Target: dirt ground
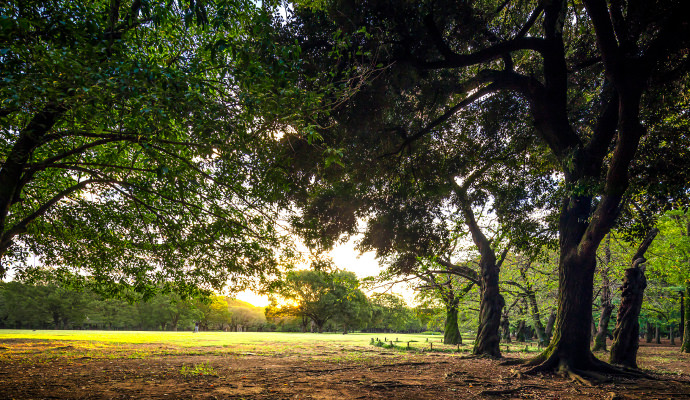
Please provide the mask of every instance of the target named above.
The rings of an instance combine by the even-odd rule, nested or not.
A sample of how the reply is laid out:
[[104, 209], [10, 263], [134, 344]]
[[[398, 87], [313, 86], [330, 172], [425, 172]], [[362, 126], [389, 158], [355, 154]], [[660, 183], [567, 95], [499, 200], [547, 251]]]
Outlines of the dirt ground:
[[[459, 354], [441, 353], [412, 353], [368, 346], [363, 347], [263, 345], [259, 348], [225, 347], [182, 348], [163, 345], [118, 345], [89, 342], [6, 340], [0, 342], [0, 398], [5, 399], [336, 399], [516, 399], [690, 399], [690, 355], [678, 353], [678, 346], [642, 344], [639, 365], [656, 378], [632, 380], [617, 379], [594, 386], [584, 386], [555, 375], [527, 377], [521, 376], [519, 367], [500, 365], [500, 361], [462, 358]], [[527, 356], [521, 353], [508, 353], [508, 357]]]

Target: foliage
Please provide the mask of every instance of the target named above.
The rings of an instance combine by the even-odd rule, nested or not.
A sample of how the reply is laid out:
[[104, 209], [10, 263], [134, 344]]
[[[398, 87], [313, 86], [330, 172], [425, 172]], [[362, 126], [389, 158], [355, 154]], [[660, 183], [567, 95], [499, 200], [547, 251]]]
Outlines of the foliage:
[[289, 315], [297, 317], [302, 320], [303, 331], [305, 331], [309, 321], [314, 323], [319, 332], [323, 331], [325, 323], [337, 316], [345, 326], [355, 323], [365, 316], [366, 298], [359, 288], [359, 282], [353, 272], [335, 270], [331, 272], [324, 270], [300, 270], [288, 272], [284, 282], [276, 289], [276, 293], [286, 304], [278, 307], [276, 298], [266, 310], [267, 316], [274, 316]]
[[[264, 278], [276, 272], [283, 243], [273, 224], [277, 216], [276, 204], [285, 189], [274, 150], [278, 130], [300, 132], [307, 118], [321, 107], [319, 94], [298, 89], [300, 48], [294, 43], [279, 45], [273, 38], [279, 26], [270, 6], [260, 7], [252, 1], [159, 2], [141, 1], [28, 1], [3, 2], [0, 8], [0, 272], [39, 281], [37, 269], [50, 268], [50, 277], [78, 286], [89, 286], [110, 297], [135, 292], [150, 296], [157, 290], [175, 290], [186, 295], [226, 285], [229, 281], [238, 286], [248, 283], [246, 277]], [[38, 256], [37, 268], [26, 260]]]
[[158, 294], [144, 302], [140, 295], [137, 303], [128, 303], [121, 299], [103, 298], [97, 294], [88, 290], [78, 291], [53, 285], [47, 286], [29, 285], [18, 282], [0, 283], [0, 328], [63, 329], [110, 329], [119, 330], [128, 329], [151, 330], [191, 330], [195, 322], [201, 322], [204, 329], [225, 330], [269, 330], [262, 309], [240, 301], [220, 296], [214, 296], [204, 301], [185, 299], [174, 293]]

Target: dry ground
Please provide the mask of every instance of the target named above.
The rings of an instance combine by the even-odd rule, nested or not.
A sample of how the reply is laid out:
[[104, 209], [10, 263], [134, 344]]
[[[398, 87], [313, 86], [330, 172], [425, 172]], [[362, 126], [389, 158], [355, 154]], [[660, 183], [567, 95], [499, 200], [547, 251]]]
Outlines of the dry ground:
[[[260, 346], [182, 347], [152, 344], [122, 344], [76, 341], [0, 339], [0, 399], [275, 399], [508, 399], [517, 398], [540, 399], [690, 399], [690, 355], [678, 353], [678, 347], [641, 344], [640, 365], [658, 379], [623, 380], [619, 379], [593, 387], [578, 385], [558, 376], [521, 377], [516, 367], [498, 365], [499, 361], [462, 358], [461, 354], [424, 352], [414, 353], [371, 346], [342, 346], [334, 344], [313, 344], [309, 345], [266, 343]], [[508, 357], [519, 357], [522, 353], [509, 353]]]

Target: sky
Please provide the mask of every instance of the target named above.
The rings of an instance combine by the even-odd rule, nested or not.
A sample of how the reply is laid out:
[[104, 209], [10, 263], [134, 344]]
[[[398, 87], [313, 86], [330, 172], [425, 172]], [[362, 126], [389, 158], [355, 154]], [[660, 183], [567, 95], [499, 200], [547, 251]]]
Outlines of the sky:
[[[335, 265], [341, 269], [354, 272], [360, 280], [366, 277], [377, 275], [382, 269], [375, 257], [374, 252], [367, 252], [361, 255], [355, 248], [355, 240], [354, 238], [349, 241], [339, 245], [329, 252]], [[261, 296], [249, 291], [244, 291], [237, 294], [233, 297], [259, 307], [263, 307], [268, 305], [269, 301], [267, 296]], [[401, 295], [411, 305], [413, 302], [414, 292], [405, 285], [399, 284], [393, 287], [389, 293], [395, 293]], [[374, 291], [382, 292], [386, 288], [382, 288]]]

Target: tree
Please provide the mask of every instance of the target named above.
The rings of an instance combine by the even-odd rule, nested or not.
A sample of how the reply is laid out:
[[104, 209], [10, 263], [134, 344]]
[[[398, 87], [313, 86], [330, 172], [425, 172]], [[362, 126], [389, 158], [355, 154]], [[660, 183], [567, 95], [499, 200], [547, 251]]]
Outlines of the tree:
[[267, 311], [268, 316], [290, 315], [302, 318], [304, 331], [307, 323], [312, 320], [319, 333], [323, 332], [324, 324], [334, 318], [341, 318], [341, 322], [346, 324], [352, 322], [361, 315], [365, 298], [359, 287], [359, 282], [353, 272], [336, 270], [331, 272], [322, 269], [320, 270], [301, 270], [288, 272], [285, 279], [278, 288], [274, 289], [276, 294], [282, 298], [286, 305], [280, 306], [274, 301]]
[[222, 330], [231, 323], [231, 314], [225, 298], [219, 295], [215, 295], [198, 301], [197, 300], [196, 308], [200, 311], [199, 320], [198, 320], [200, 327], [205, 330], [212, 330], [210, 329]]
[[543, 307], [545, 299], [550, 293], [547, 285], [539, 281], [540, 275], [551, 275], [534, 267], [540, 257], [543, 258], [543, 254], [538, 253], [535, 255], [528, 255], [512, 254], [508, 255], [506, 264], [506, 270], [503, 274], [504, 278], [501, 282], [505, 287], [511, 287], [503, 291], [510, 293], [517, 289], [517, 292], [513, 293], [515, 297], [514, 305], [520, 301], [525, 306], [517, 309], [525, 308], [531, 316], [531, 325], [537, 337], [540, 346], [546, 346], [550, 339], [546, 332], [546, 328], [542, 322], [541, 311]]
[[[690, 217], [687, 210], [672, 210], [665, 213], [658, 221], [659, 235], [652, 245], [649, 250], [649, 274], [656, 280], [663, 282], [667, 288], [665, 295], [671, 297], [669, 291], [680, 292], [684, 291], [687, 293], [688, 282], [690, 275]], [[687, 317], [688, 308], [681, 306], [686, 315], [682, 315], [684, 338], [681, 350], [688, 353], [690, 345], [686, 340], [689, 321]]]
[[365, 325], [367, 321], [371, 318], [371, 311], [367, 297], [359, 288], [359, 282], [354, 274], [348, 272], [338, 277], [337, 282], [334, 286], [332, 294], [337, 300], [335, 305], [334, 322], [342, 327], [343, 334], [347, 334], [349, 330]]
[[[437, 263], [438, 273], [459, 275], [479, 285], [480, 308], [474, 352], [494, 357], [500, 356], [498, 331], [503, 300], [499, 291], [499, 271], [510, 242], [522, 247], [545, 240], [536, 231], [547, 232], [531, 212], [536, 207], [543, 209], [556, 191], [549, 177], [548, 160], [543, 159], [538, 151], [532, 153], [526, 163], [522, 150], [530, 140], [526, 137], [509, 139], [513, 128], [519, 127], [528, 133], [530, 128], [520, 121], [502, 124], [490, 118], [478, 118], [463, 124], [455, 124], [438, 131], [448, 146], [439, 146], [432, 141], [417, 141], [417, 152], [393, 157], [374, 158], [363, 164], [358, 158], [373, 147], [366, 138], [352, 137], [348, 127], [328, 137], [328, 145], [337, 146], [346, 141], [351, 153], [343, 154], [341, 166], [318, 175], [309, 167], [294, 166], [293, 174], [299, 179], [306, 175], [314, 178], [309, 194], [296, 196], [296, 203], [304, 210], [295, 224], [303, 236], [321, 246], [329, 246], [344, 234], [360, 233], [355, 222], [358, 218], [367, 221], [359, 246], [360, 250], [375, 250], [378, 258], [389, 265], [387, 276], [425, 276], [434, 268], [422, 268], [422, 260], [432, 260]], [[478, 254], [477, 271], [464, 265], [451, 250], [468, 237], [474, 245], [472, 252]], [[516, 107], [511, 98], [500, 98], [493, 101], [495, 109]], [[302, 153], [296, 152], [293, 158], [303, 158]], [[466, 111], [468, 119], [473, 111]], [[505, 165], [515, 166], [515, 171]]]
[[230, 324], [230, 329], [235, 331], [258, 330], [262, 330], [266, 322], [264, 311], [261, 307], [255, 307], [248, 303], [234, 299], [225, 298], [226, 299], [231, 317]]
[[640, 245], [632, 260], [632, 268], [626, 269], [623, 283], [621, 299], [611, 351], [610, 362], [620, 364], [637, 369], [636, 356], [639, 344], [639, 324], [638, 319], [643, 299], [643, 294], [647, 284], [645, 273], [645, 268], [643, 264], [646, 260], [644, 255], [659, 231], [654, 228]]
[[462, 344], [462, 338], [458, 324], [459, 304], [465, 296], [474, 286], [476, 282], [471, 282], [458, 289], [458, 278], [450, 274], [432, 273], [427, 273], [418, 275], [423, 284], [418, 287], [418, 290], [432, 292], [431, 296], [435, 297], [440, 300], [445, 309], [446, 315], [444, 330], [444, 336], [443, 343], [451, 345]]
[[597, 332], [594, 338], [594, 345], [592, 349], [594, 351], [601, 350], [606, 351], [606, 340], [609, 334], [608, 329], [610, 319], [613, 309], [613, 305], [611, 299], [611, 287], [608, 275], [608, 269], [611, 262], [610, 233], [607, 236], [604, 251], [604, 258], [599, 267], [601, 278], [601, 288], [600, 297], [601, 301], [600, 318]]
[[404, 299], [398, 295], [387, 293], [376, 293], [371, 296], [370, 303], [372, 310], [372, 314], [368, 326], [368, 330], [380, 332], [400, 332], [405, 331], [411, 320], [414, 319]]
[[[424, 137], [442, 143], [434, 128], [471, 104], [478, 104], [495, 93], [511, 93], [524, 101], [524, 110], [533, 119], [538, 139], [548, 147], [559, 168], [565, 190], [562, 196], [558, 224], [560, 253], [558, 311], [553, 339], [547, 349], [531, 362], [533, 372], [562, 369], [577, 379], [586, 380], [587, 371], [620, 372], [595, 358], [589, 349], [593, 287], [597, 248], [614, 224], [629, 182], [628, 173], [641, 140], [660, 134], [656, 127], [642, 125], [648, 115], [666, 115], [673, 119], [681, 115], [671, 105], [685, 89], [688, 76], [684, 55], [688, 48], [689, 28], [681, 16], [682, 1], [639, 2], [586, 0], [572, 4], [560, 1], [516, 3], [506, 2], [459, 3], [438, 1], [406, 4], [333, 2], [334, 13], [328, 14], [345, 33], [364, 30], [373, 36], [367, 43], [371, 54], [391, 56], [382, 63], [396, 63], [390, 70], [390, 76], [410, 80], [406, 90], [393, 93], [370, 91], [369, 109], [385, 113], [390, 105], [407, 96], [416, 99], [418, 104], [436, 103], [436, 112], [421, 116], [428, 122], [416, 131], [398, 130], [379, 131], [379, 138], [390, 142], [392, 148], [407, 149]], [[422, 96], [439, 87], [447, 89], [435, 91], [436, 96]]]
[[[244, 277], [269, 275], [277, 270], [276, 254], [280, 251], [280, 236], [273, 227], [276, 201], [284, 190], [272, 150], [279, 127], [291, 126], [301, 131], [301, 117], [313, 111], [319, 96], [301, 95], [294, 83], [299, 75], [299, 48], [293, 44], [281, 47], [269, 38], [275, 34], [271, 6], [259, 7], [251, 1], [184, 1], [169, 3], [132, 0], [83, 2], [3, 1], [0, 14], [0, 275], [31, 276], [35, 271], [25, 263], [30, 256], [39, 256], [40, 266], [54, 268], [52, 275], [97, 288], [102, 293], [112, 295], [131, 293], [128, 288], [150, 295], [159, 288], [194, 294], [198, 287], [219, 289], [231, 279], [240, 286]], [[298, 117], [295, 104], [305, 107]]]

